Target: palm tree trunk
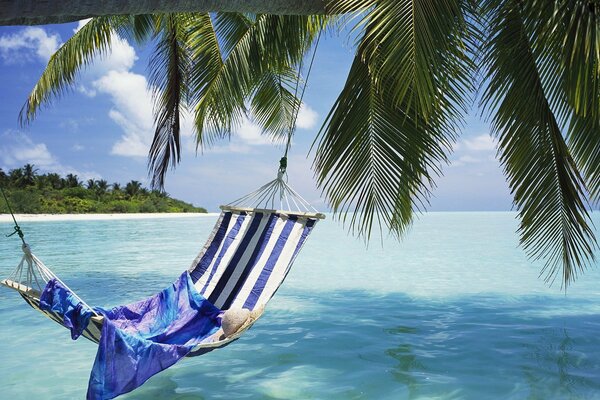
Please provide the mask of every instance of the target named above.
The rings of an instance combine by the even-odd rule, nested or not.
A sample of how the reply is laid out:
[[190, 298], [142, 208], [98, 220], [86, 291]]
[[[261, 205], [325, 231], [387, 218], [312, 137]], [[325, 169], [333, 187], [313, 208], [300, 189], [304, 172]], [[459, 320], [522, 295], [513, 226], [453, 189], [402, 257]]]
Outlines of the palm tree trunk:
[[60, 1], [18, 0], [0, 0], [0, 25], [29, 25], [62, 23], [75, 21], [86, 18], [104, 15], [139, 14], [174, 12], [244, 12], [255, 13], [308, 15], [313, 14], [325, 14], [327, 0], [172, 0], [168, 1], [160, 0], [114, 0], [92, 1], [68, 0]]

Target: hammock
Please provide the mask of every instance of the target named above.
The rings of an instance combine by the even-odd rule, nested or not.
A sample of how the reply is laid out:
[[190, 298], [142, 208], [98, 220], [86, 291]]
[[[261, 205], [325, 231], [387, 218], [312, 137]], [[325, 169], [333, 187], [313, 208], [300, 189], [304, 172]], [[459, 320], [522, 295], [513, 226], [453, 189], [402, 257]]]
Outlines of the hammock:
[[[99, 345], [88, 387], [87, 399], [110, 399], [137, 388], [153, 375], [171, 366], [181, 358], [201, 355], [234, 342], [260, 318], [266, 305], [286, 278], [295, 259], [318, 220], [325, 218], [286, 183], [287, 157], [298, 114], [321, 35], [320, 28], [298, 104], [291, 119], [284, 155], [281, 159], [277, 177], [257, 190], [221, 208], [221, 213], [207, 242], [189, 268], [170, 286], [155, 295], [136, 303], [107, 310], [91, 307], [73, 291], [32, 253], [14, 216], [15, 232], [22, 240], [23, 258], [12, 275], [0, 283], [17, 291], [26, 303], [60, 325], [71, 330], [72, 339], [82, 336]], [[299, 65], [294, 97], [298, 94], [303, 59]], [[228, 311], [237, 321], [232, 326], [229, 321]], [[0, 187], [2, 193], [12, 214], [8, 200]]]
[[[23, 256], [16, 269], [8, 279], [2, 280], [1, 284], [17, 291], [26, 303], [58, 324], [71, 330], [73, 339], [80, 335], [93, 342], [103, 344], [102, 332], [106, 332], [106, 317], [112, 322], [115, 310], [125, 309], [130, 315], [132, 309], [139, 314], [141, 308], [152, 317], [136, 315], [137, 319], [145, 318], [144, 324], [154, 323], [155, 314], [166, 307], [174, 319], [172, 308], [181, 304], [181, 297], [177, 298], [169, 305], [165, 307], [164, 298], [180, 296], [183, 288], [189, 292], [191, 306], [182, 311], [198, 321], [197, 313], [199, 300], [203, 310], [210, 309], [212, 313], [212, 325], [206, 325], [205, 320], [200, 321], [204, 331], [191, 342], [189, 332], [182, 332], [191, 326], [187, 320], [182, 323], [176, 321], [168, 327], [170, 338], [166, 343], [178, 346], [187, 346], [181, 356], [189, 357], [201, 355], [229, 344], [236, 340], [260, 318], [266, 305], [286, 278], [295, 259], [315, 225], [324, 215], [317, 212], [283, 180], [284, 171], [280, 172], [278, 177], [254, 192], [231, 204], [221, 207], [222, 211], [206, 243], [188, 270], [184, 272], [177, 282], [157, 295], [133, 305], [118, 307], [108, 311], [91, 307], [73, 291], [37, 257], [23, 239]], [[250, 309], [250, 315], [233, 334], [214, 338], [210, 336], [220, 325], [222, 312], [231, 309]], [[178, 358], [170, 364], [162, 363], [159, 370], [152, 372], [151, 376], [175, 362]], [[259, 203], [258, 207], [244, 207], [239, 204]], [[56, 299], [58, 295], [63, 296], [50, 306], [45, 303]], [[15, 220], [15, 231], [24, 239]], [[296, 207], [295, 211], [281, 209], [292, 205]], [[122, 392], [111, 395], [90, 398], [111, 398]], [[172, 342], [182, 336], [185, 343]], [[140, 385], [150, 376], [146, 376], [134, 388]], [[123, 326], [129, 327], [132, 321], [128, 320]], [[185, 288], [187, 280], [193, 287]], [[274, 209], [277, 201], [280, 209]], [[96, 361], [100, 356], [100, 349]]]

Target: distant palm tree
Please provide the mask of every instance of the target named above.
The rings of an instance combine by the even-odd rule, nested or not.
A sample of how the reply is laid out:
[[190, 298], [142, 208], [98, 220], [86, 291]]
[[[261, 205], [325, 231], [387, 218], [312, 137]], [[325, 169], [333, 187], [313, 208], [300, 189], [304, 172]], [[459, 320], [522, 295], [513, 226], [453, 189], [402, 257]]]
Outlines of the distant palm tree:
[[4, 187], [8, 185], [8, 176], [1, 167], [0, 170], [0, 186]]
[[16, 187], [22, 187], [24, 186], [23, 177], [23, 169], [21, 168], [16, 168], [9, 171], [9, 181], [11, 186]]
[[86, 188], [90, 190], [92, 190], [96, 188], [96, 181], [93, 179], [88, 179], [86, 184]]
[[65, 186], [69, 188], [74, 188], [79, 187], [83, 184], [79, 181], [78, 176], [73, 174], [69, 173], [71, 174], [67, 174], [65, 181]]
[[98, 193], [102, 195], [103, 194], [105, 194], [108, 190], [108, 188], [109, 186], [107, 181], [103, 179], [96, 181], [96, 188]]
[[114, 192], [120, 192], [121, 190], [121, 185], [118, 183], [116, 182], [111, 185], [113, 193]]
[[142, 186], [140, 182], [133, 180], [126, 184], [125, 188], [125, 192], [128, 196], [133, 197], [139, 194], [141, 190]]
[[49, 185], [51, 187], [54, 189], [60, 189], [63, 187], [63, 183], [61, 178], [59, 174], [55, 173], [50, 173], [46, 175], [46, 181]]
[[[414, 209], [424, 209], [473, 103], [477, 102], [491, 123], [491, 130], [497, 141], [499, 158], [519, 212], [521, 242], [531, 258], [547, 261], [542, 271], [549, 281], [559, 276], [566, 286], [594, 259], [595, 239], [588, 208], [600, 200], [600, 7], [599, 1], [481, 0], [328, 0], [327, 13], [347, 16], [356, 45], [356, 53], [345, 84], [325, 120], [314, 146], [316, 180], [335, 213], [343, 215], [353, 230], [368, 237], [378, 224], [399, 235], [405, 232], [414, 217]], [[322, 26], [320, 18], [216, 13], [94, 18], [57, 51], [30, 95], [22, 114], [25, 119], [32, 119], [39, 108], [75, 82], [76, 72], [111, 45], [113, 29], [138, 40], [152, 38], [157, 48], [150, 64], [150, 83], [155, 89], [155, 136], [149, 162], [154, 178], [154, 187], [162, 187], [166, 170], [179, 160], [179, 114], [184, 107], [194, 112], [198, 145], [203, 146], [218, 138], [227, 138], [249, 104], [251, 113], [267, 133], [280, 138], [299, 104], [289, 87], [295, 78], [294, 69]]]
[[151, 192], [152, 195], [159, 198], [168, 198], [169, 196], [169, 194], [165, 191], [163, 190], [153, 189]]
[[34, 165], [27, 163], [23, 168], [23, 172], [22, 181], [23, 185], [27, 186], [31, 186], [35, 184], [37, 174], [38, 170]]

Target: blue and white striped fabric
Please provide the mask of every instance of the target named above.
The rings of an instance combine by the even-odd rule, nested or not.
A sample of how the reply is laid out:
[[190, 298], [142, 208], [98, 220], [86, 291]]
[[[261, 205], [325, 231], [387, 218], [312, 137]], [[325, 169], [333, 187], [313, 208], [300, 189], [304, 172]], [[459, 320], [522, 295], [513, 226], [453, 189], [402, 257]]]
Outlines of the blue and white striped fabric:
[[196, 289], [212, 303], [220, 309], [239, 308], [256, 309], [267, 303], [284, 280], [295, 258], [318, 219], [306, 215], [264, 210], [250, 212], [239, 210], [228, 210], [222, 212], [209, 239], [189, 270]]

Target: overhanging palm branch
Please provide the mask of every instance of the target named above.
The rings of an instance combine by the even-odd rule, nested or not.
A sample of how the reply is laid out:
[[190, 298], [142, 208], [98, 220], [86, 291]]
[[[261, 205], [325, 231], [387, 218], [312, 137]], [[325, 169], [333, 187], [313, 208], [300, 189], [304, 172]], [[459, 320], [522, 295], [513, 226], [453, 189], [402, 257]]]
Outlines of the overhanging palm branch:
[[368, 8], [370, 12], [358, 14], [359, 20], [356, 28], [363, 32], [354, 61], [344, 88], [322, 127], [314, 164], [318, 181], [335, 212], [345, 214], [353, 210], [350, 224], [353, 229], [369, 237], [374, 224], [378, 223], [399, 234], [403, 232], [411, 221], [413, 208], [422, 208], [427, 201], [434, 177], [439, 174], [441, 165], [447, 161], [447, 155], [457, 134], [457, 122], [462, 119], [470, 100], [473, 65], [468, 59], [468, 45], [469, 27], [464, 16], [470, 11], [462, 1], [444, 1], [440, 8], [437, 2], [425, 0], [377, 1], [340, 0], [332, 6], [336, 12]]
[[561, 270], [562, 282], [566, 285], [574, 279], [579, 271], [593, 259], [594, 235], [590, 226], [585, 194], [585, 184], [565, 142], [552, 103], [561, 115], [565, 114], [565, 107], [561, 97], [560, 77], [543, 72], [551, 70], [553, 61], [550, 55], [544, 55], [539, 47], [532, 47], [521, 4], [517, 1], [490, 0], [484, 4], [489, 30], [487, 37], [483, 44], [485, 54], [484, 63], [488, 77], [483, 103], [491, 113], [492, 127], [499, 140], [500, 159], [505, 169], [521, 220], [520, 232], [522, 245], [534, 259], [544, 258], [546, 262], [543, 272], [548, 280], [553, 280]]
[[180, 160], [180, 125], [181, 111], [185, 106], [187, 97], [190, 62], [188, 27], [194, 20], [194, 16], [187, 14], [166, 14], [157, 18], [157, 24], [162, 27], [158, 30], [161, 34], [150, 62], [150, 75], [149, 80], [155, 100], [154, 112], [155, 118], [155, 131], [149, 154], [149, 164], [153, 187], [163, 188], [165, 176], [170, 165], [174, 167]]
[[555, 50], [554, 56], [558, 63], [566, 100], [572, 109], [567, 136], [567, 141], [577, 164], [585, 177], [591, 199], [597, 203], [600, 199], [600, 130], [600, 5], [596, 2], [586, 2], [570, 0], [557, 1], [552, 15], [543, 20], [548, 21], [544, 31], [546, 43], [557, 44], [550, 48]]
[[432, 127], [422, 118], [417, 118], [409, 112], [410, 108], [394, 106], [392, 98], [380, 90], [367, 64], [357, 56], [354, 61], [346, 84], [326, 120], [317, 149], [314, 166], [318, 172], [317, 178], [332, 206], [334, 212], [342, 214], [346, 218], [351, 210], [350, 225], [356, 232], [369, 236], [374, 226], [386, 226], [400, 235], [412, 221], [413, 208], [422, 208], [423, 202], [427, 202], [430, 188], [427, 184], [433, 181], [433, 175], [440, 172], [440, 163], [445, 161], [453, 136], [451, 132], [442, 132]]
[[78, 31], [53, 54], [40, 78], [34, 87], [20, 113], [20, 119], [22, 123], [27, 123], [34, 119], [41, 106], [50, 103], [52, 99], [60, 96], [74, 83], [79, 71], [91, 63], [95, 58], [104, 54], [109, 50], [113, 39], [114, 30], [119, 28], [127, 21], [127, 17], [113, 16], [98, 17], [91, 20]]
[[[210, 144], [216, 140], [230, 135], [233, 127], [239, 124], [247, 113], [246, 101], [251, 102], [250, 116], [254, 116], [266, 133], [277, 137], [286, 133], [298, 102], [294, 101], [290, 83], [296, 79], [295, 67], [308, 49], [320, 25], [321, 17], [264, 15], [248, 16], [237, 14], [221, 13], [216, 16], [213, 33], [205, 40], [201, 40], [199, 35], [192, 41], [193, 53], [201, 56], [194, 64], [191, 73], [191, 91], [194, 95], [195, 121], [199, 146]], [[222, 62], [209, 56], [221, 53]]]

